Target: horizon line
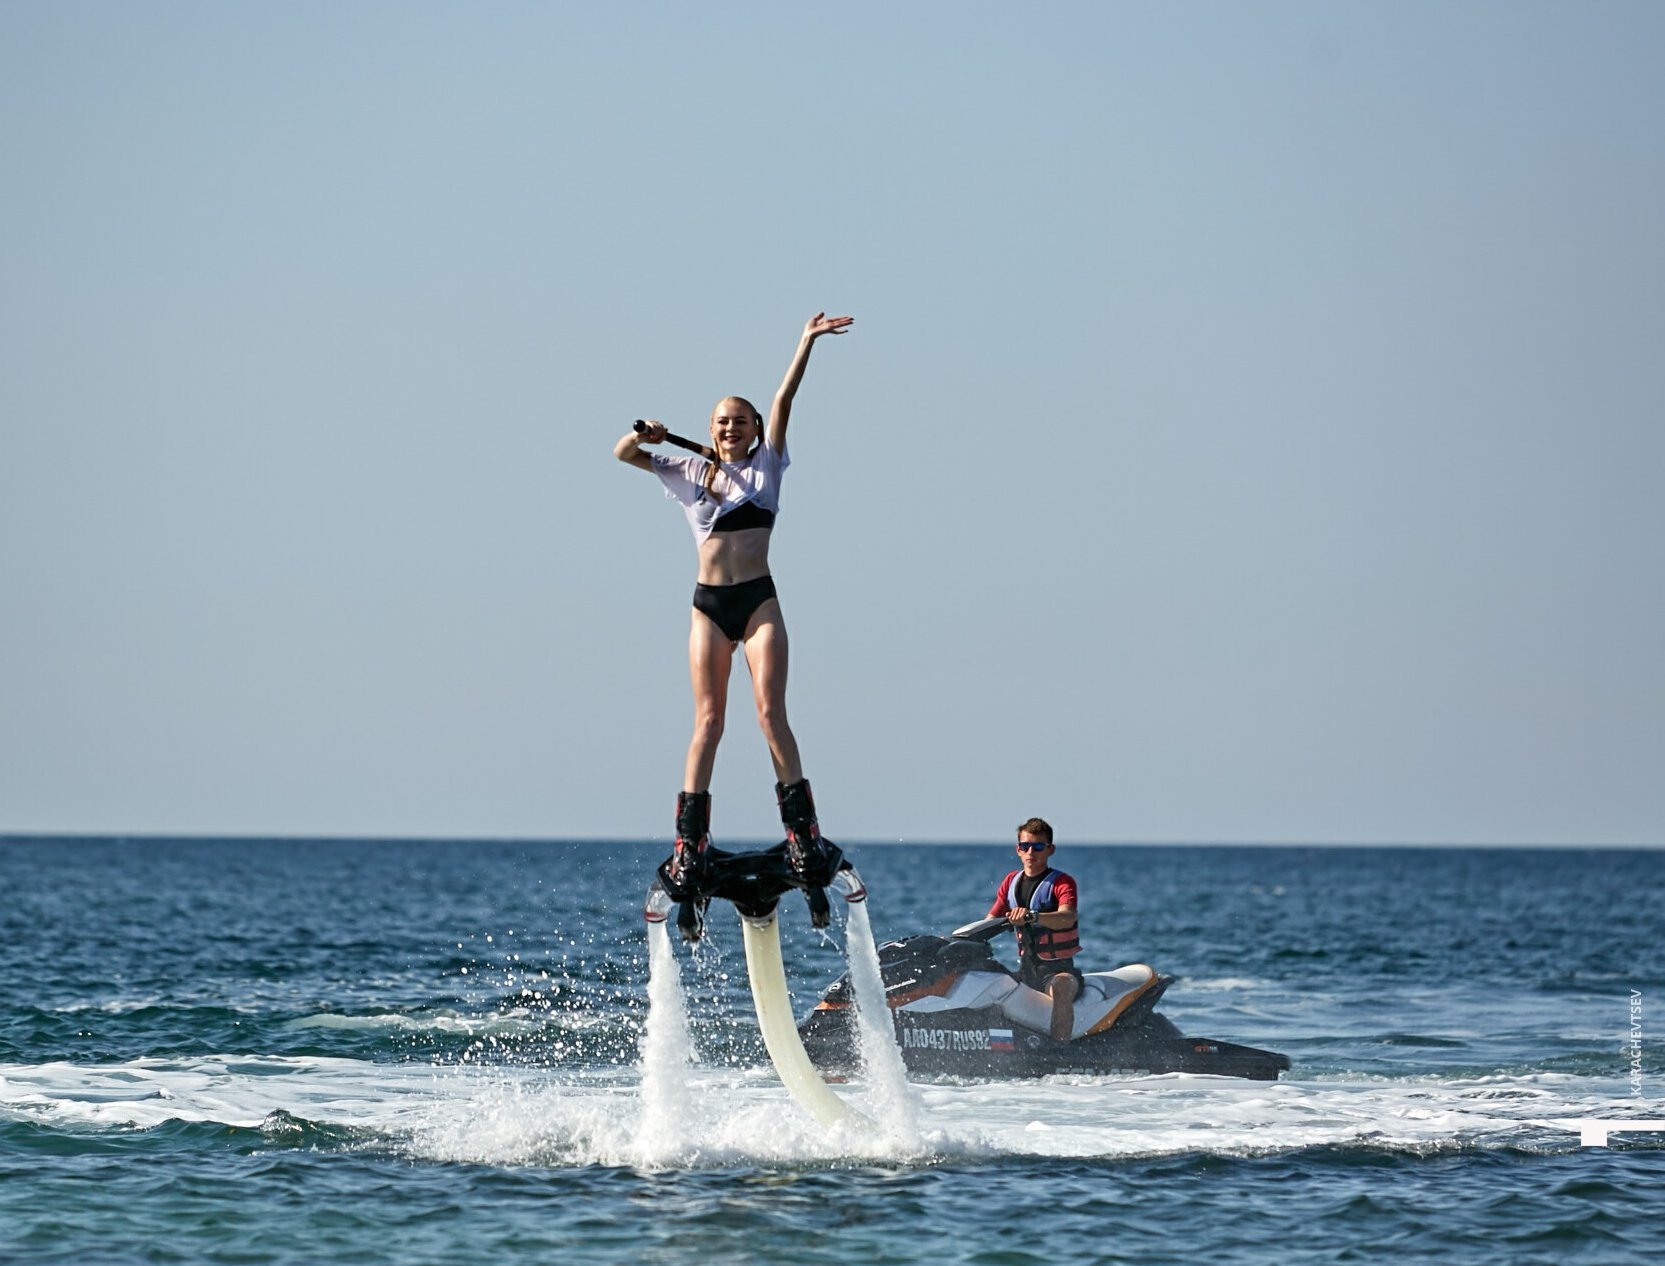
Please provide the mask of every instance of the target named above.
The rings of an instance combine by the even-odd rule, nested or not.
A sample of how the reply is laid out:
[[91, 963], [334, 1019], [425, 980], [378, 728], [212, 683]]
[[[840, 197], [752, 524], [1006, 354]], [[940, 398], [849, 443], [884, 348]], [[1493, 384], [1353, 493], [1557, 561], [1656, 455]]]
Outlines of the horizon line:
[[[653, 837], [584, 834], [564, 836], [501, 835], [489, 834], [443, 835], [232, 832], [98, 831], [54, 831], [0, 830], [0, 845], [19, 842], [246, 843], [303, 843], [514, 844], [532, 846], [608, 843], [634, 847], [657, 842]], [[1062, 841], [1058, 848], [1140, 848], [1353, 849], [1630, 851], [1665, 849], [1665, 842], [1570, 842], [1333, 840], [1320, 842], [1307, 840], [1103, 839]], [[974, 846], [1006, 847], [1010, 839], [967, 838], [855, 839], [840, 847], [850, 848], [907, 845], [934, 847]], [[779, 841], [764, 839], [737, 839], [733, 842], [742, 852], [769, 848]]]

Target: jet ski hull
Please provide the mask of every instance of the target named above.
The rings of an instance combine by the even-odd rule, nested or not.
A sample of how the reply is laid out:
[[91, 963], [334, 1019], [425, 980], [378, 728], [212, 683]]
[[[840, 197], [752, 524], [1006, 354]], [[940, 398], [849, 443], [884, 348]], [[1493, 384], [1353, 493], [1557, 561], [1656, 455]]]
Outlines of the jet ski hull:
[[[1287, 1055], [1207, 1038], [1185, 1037], [1166, 1017], [1153, 1013], [1127, 1025], [1062, 1043], [1017, 1025], [994, 1007], [979, 1010], [920, 1014], [892, 1010], [896, 1039], [907, 1069], [917, 1074], [972, 1079], [1020, 1079], [1060, 1074], [1139, 1075], [1179, 1072], [1273, 1081], [1291, 1065]], [[825, 1072], [847, 1076], [859, 1070], [853, 1010], [843, 1008], [813, 1010], [798, 1028], [810, 1061]]]
[[[885, 944], [878, 951], [896, 1040], [907, 1068], [916, 1074], [973, 1079], [1014, 1079], [1062, 1074], [1143, 1075], [1178, 1072], [1274, 1081], [1291, 1063], [1284, 1054], [1209, 1038], [1187, 1036], [1153, 1008], [1173, 979], [1139, 965], [1087, 976], [1077, 1008], [1078, 1035], [1068, 1041], [1054, 1041], [1043, 1031], [1049, 1011], [1044, 997], [1022, 987], [994, 958], [986, 943], [991, 928], [974, 924], [949, 939], [923, 935]], [[828, 1074], [848, 1075], [859, 1071], [858, 1019], [847, 977], [827, 988], [816, 1008], [799, 1024], [799, 1034], [811, 1062]]]

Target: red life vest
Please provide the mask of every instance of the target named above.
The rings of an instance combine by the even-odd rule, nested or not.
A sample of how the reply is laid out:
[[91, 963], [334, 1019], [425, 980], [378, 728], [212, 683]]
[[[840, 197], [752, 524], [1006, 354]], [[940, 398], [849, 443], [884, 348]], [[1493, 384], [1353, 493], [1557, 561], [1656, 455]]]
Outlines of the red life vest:
[[[1022, 953], [1032, 951], [1041, 961], [1059, 961], [1068, 959], [1079, 951], [1078, 921], [1065, 928], [1056, 929], [1036, 924], [1026, 925], [1017, 929]], [[1039, 913], [1055, 912], [1058, 906], [1054, 891], [1054, 878], [1061, 873], [1049, 867], [1029, 899], [1028, 908]], [[1003, 888], [1006, 906], [1013, 909], [1018, 908], [1017, 885], [1023, 874], [1021, 869], [1009, 873]]]

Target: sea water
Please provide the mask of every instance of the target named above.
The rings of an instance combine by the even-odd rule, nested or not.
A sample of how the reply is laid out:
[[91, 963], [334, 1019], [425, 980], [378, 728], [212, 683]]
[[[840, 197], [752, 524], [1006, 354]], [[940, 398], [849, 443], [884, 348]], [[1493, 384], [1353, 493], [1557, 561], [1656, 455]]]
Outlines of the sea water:
[[[875, 1125], [864, 1137], [832, 1137], [797, 1108], [770, 1070], [752, 1015], [737, 918], [719, 902], [698, 948], [649, 938], [641, 898], [663, 844], [0, 839], [0, 1262], [634, 1261], [639, 1262], [1301, 1262], [1448, 1257], [1470, 1263], [1641, 1261], [1664, 1248], [1665, 1133], [1616, 1131], [1604, 1147], [1582, 1147], [1576, 1121], [1665, 1118], [1660, 999], [1665, 995], [1665, 854], [1655, 851], [1061, 847], [1055, 861], [1080, 880], [1085, 966], [1143, 961], [1177, 978], [1159, 1007], [1186, 1032], [1285, 1051], [1295, 1067], [1275, 1084], [1179, 1075], [979, 1083], [909, 1078], [877, 1025], [863, 1027], [863, 1072], [837, 1089]], [[845, 845], [872, 895], [823, 937], [796, 895], [782, 901], [783, 952], [798, 1014], [847, 969], [864, 1001], [873, 943], [980, 917], [1013, 858], [1007, 843], [981, 846]]]

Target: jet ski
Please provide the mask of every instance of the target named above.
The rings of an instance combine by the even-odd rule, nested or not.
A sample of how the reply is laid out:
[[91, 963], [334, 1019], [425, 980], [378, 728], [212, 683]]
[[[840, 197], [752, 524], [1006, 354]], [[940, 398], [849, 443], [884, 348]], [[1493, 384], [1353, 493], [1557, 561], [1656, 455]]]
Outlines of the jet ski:
[[[1114, 1074], [1198, 1073], [1271, 1081], [1291, 1067], [1287, 1055], [1209, 1038], [1189, 1037], [1153, 1008], [1174, 979], [1140, 963], [1084, 975], [1084, 985], [1075, 1002], [1072, 1038], [1061, 1042], [1050, 1039], [1051, 998], [1028, 987], [996, 959], [989, 942], [1010, 928], [1005, 919], [989, 918], [958, 928], [948, 938], [922, 934], [884, 944], [878, 951], [887, 1000], [904, 1063], [911, 1073], [983, 1079], [1035, 1077], [1061, 1073]], [[854, 992], [847, 975], [830, 985], [798, 1028], [805, 1051], [823, 1073], [846, 1076], [860, 1068]]]

